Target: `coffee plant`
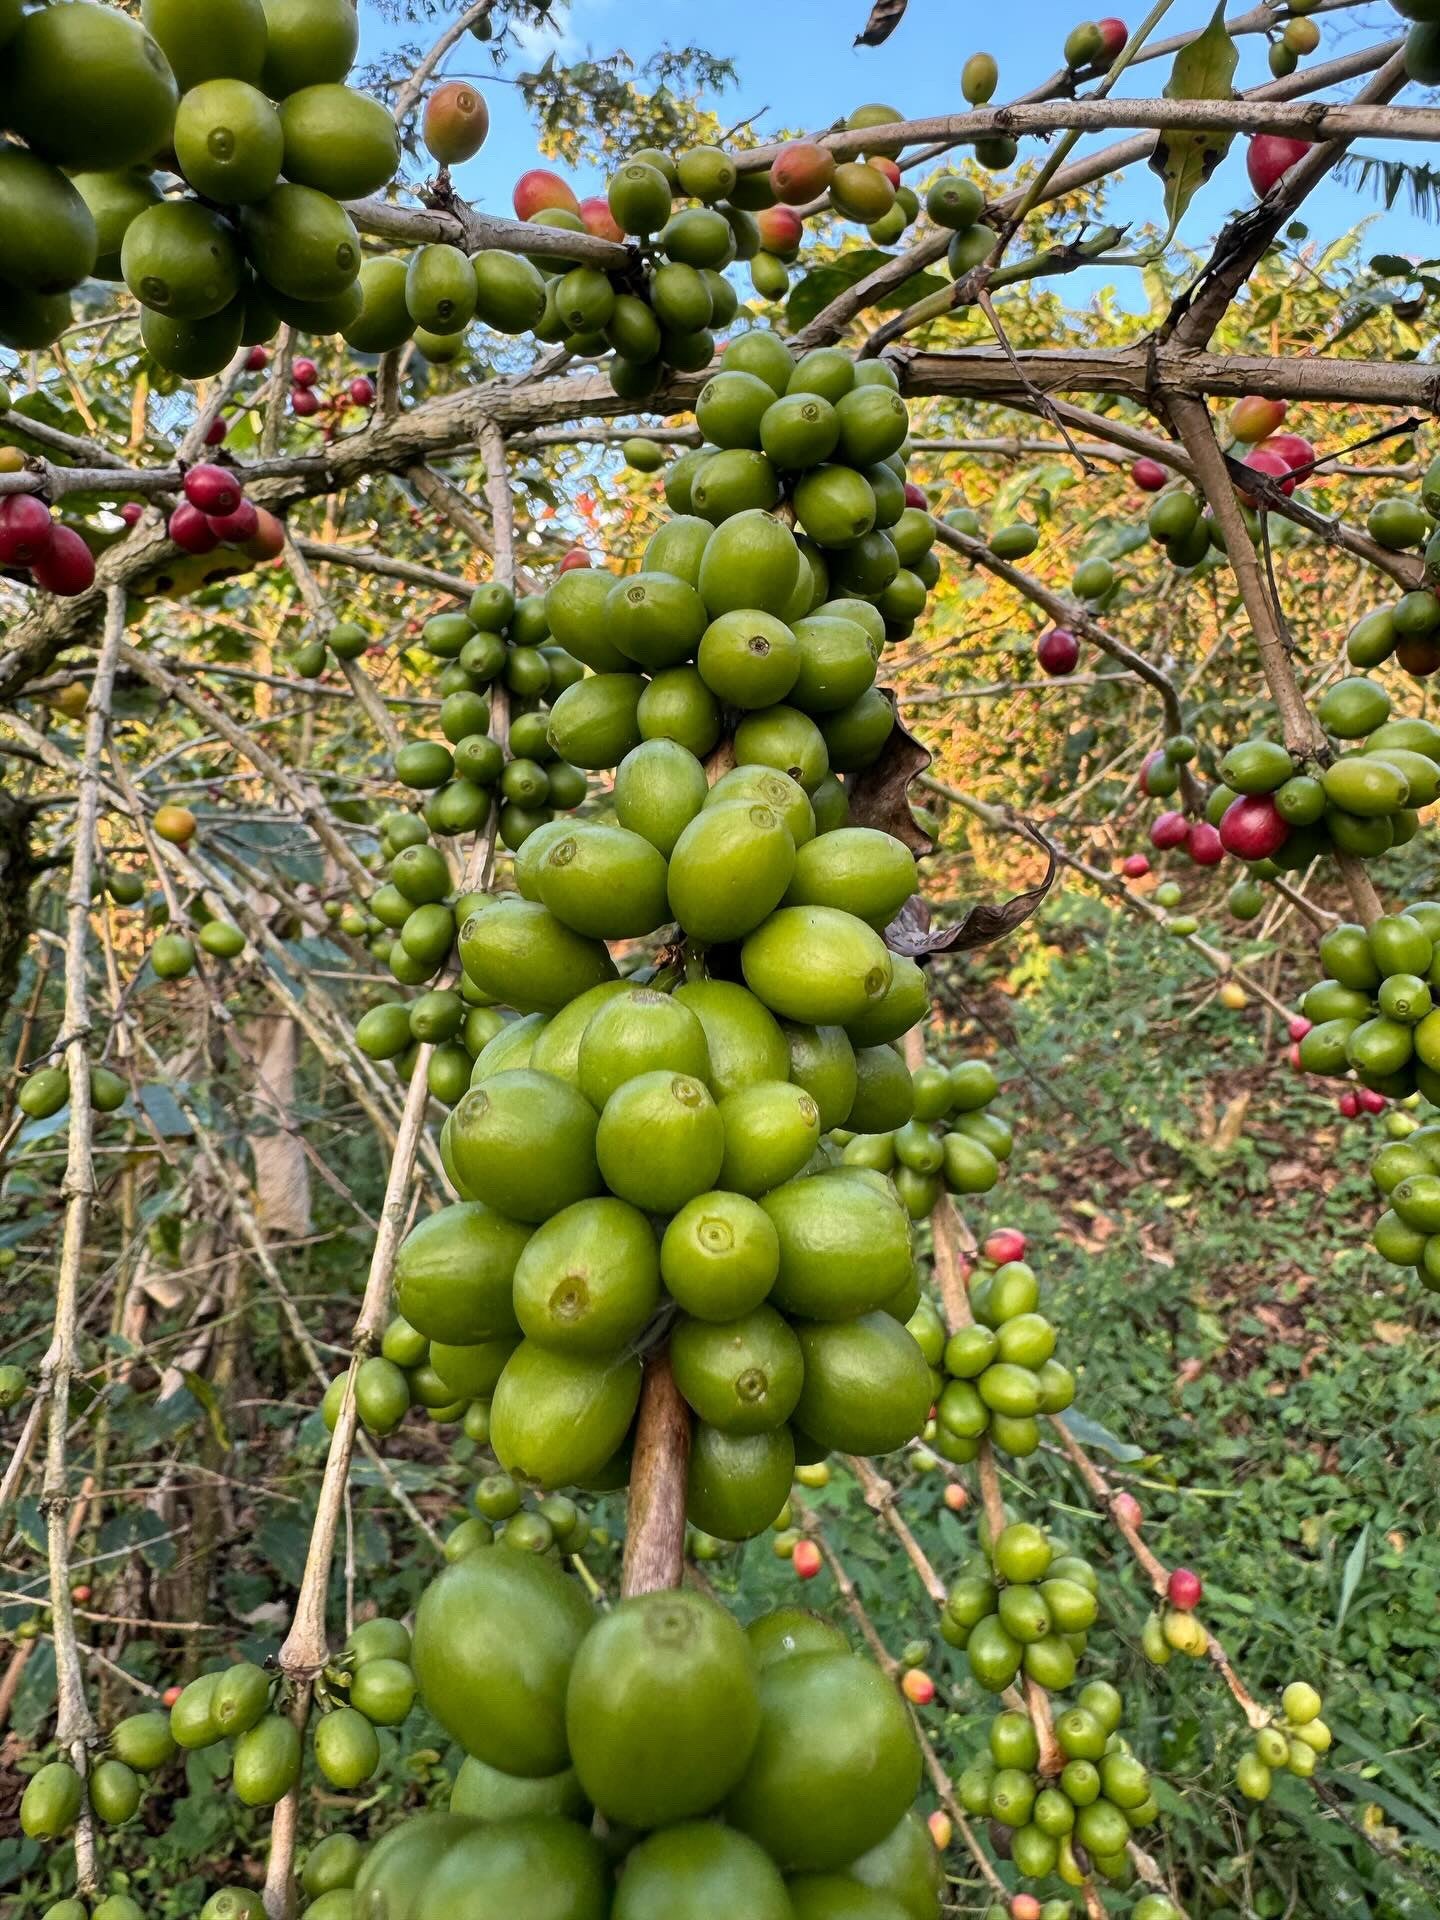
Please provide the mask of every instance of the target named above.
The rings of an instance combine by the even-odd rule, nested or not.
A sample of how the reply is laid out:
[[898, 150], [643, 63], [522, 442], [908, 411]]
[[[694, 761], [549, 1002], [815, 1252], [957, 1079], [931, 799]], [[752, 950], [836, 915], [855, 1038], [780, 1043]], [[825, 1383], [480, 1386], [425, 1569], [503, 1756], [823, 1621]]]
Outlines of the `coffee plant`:
[[[1440, 1913], [1440, 1834], [1418, 1788], [1347, 1810], [1388, 1756], [1324, 1709], [1339, 1651], [1286, 1638], [1286, 1680], [1247, 1683], [1221, 1584], [1156, 1554], [1134, 1486], [1166, 1488], [1159, 1457], [1117, 1439], [1052, 1285], [1064, 1251], [1002, 1220], [1034, 1121], [977, 1006], [1057, 884], [1186, 944], [1224, 1015], [1279, 1027], [1297, 1073], [1341, 1079], [1340, 1114], [1383, 1116], [1373, 1241], [1421, 1326], [1440, 1272], [1440, 906], [1425, 899], [1440, 730], [1421, 708], [1440, 659], [1440, 458], [1425, 465], [1431, 262], [1314, 260], [1299, 209], [1363, 138], [1434, 141], [1440, 4], [1294, 0], [1071, 23], [1008, 107], [988, 52], [917, 101], [865, 104], [772, 144], [699, 104], [730, 72], [701, 49], [508, 73], [551, 15], [549, 0], [387, 6], [432, 36], [362, 69], [355, 0], [0, 0], [0, 982], [8, 1078], [0, 1107], [4, 1543], [0, 1885], [36, 1920], [930, 1920]], [[538, 164], [509, 188], [487, 161], [490, 70], [538, 112], [544, 153], [604, 165], [601, 192]], [[1209, 1857], [1175, 1838], [1186, 1701], [1206, 1703], [1222, 1774]], [[1142, 282], [1151, 311], [1105, 346], [1065, 283], [1098, 270]], [[1107, 189], [1142, 159], [1156, 176], [1151, 224], [1114, 225]], [[1222, 220], [1210, 176], [1240, 140], [1253, 198]], [[860, 43], [920, 36], [903, 0], [878, 0]], [[1207, 258], [1177, 249], [1193, 201], [1217, 229]], [[1009, 719], [965, 729], [962, 703], [1000, 696]], [[1332, 1852], [1296, 1878], [1284, 1862], [1316, 1830]], [[1169, 1666], [1170, 1731], [1148, 1705]], [[1270, 77], [1235, 87], [1257, 45]]]

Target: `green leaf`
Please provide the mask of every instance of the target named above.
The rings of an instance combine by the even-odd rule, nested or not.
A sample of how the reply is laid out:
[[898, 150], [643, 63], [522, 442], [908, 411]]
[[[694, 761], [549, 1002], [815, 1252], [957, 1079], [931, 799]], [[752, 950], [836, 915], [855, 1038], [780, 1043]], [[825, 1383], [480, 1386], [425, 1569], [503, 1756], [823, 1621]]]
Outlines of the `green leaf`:
[[[1165, 183], [1164, 203], [1168, 222], [1167, 240], [1172, 236], [1197, 190], [1206, 182], [1232, 145], [1234, 134], [1174, 129], [1161, 132], [1149, 164]], [[1179, 51], [1163, 96], [1181, 100], [1227, 100], [1233, 97], [1233, 82], [1239, 56], [1224, 23], [1224, 0], [1220, 1], [1205, 31]]]
[[1144, 1449], [1123, 1441], [1098, 1421], [1072, 1407], [1059, 1416], [1061, 1422], [1076, 1441], [1088, 1450], [1101, 1449], [1123, 1465], [1146, 1458]]
[[[835, 298], [893, 259], [894, 255], [875, 248], [860, 248], [842, 255], [838, 260], [810, 272], [791, 290], [786, 307], [787, 323], [792, 332], [801, 329]], [[939, 275], [921, 272], [912, 275], [873, 303], [877, 310], [899, 310], [944, 289], [949, 282]]]
[[182, 1376], [190, 1393], [206, 1413], [214, 1439], [223, 1452], [230, 1451], [231, 1443], [220, 1402], [211, 1382], [202, 1375], [191, 1370], [181, 1369]]
[[1433, 1819], [1398, 1796], [1381, 1787], [1372, 1779], [1358, 1778], [1341, 1769], [1335, 1769], [1327, 1776], [1331, 1784], [1354, 1794], [1359, 1798], [1377, 1803], [1393, 1818], [1398, 1826], [1433, 1849], [1440, 1849], [1440, 1827]]
[[1367, 1522], [1347, 1558], [1343, 1572], [1335, 1628], [1337, 1636], [1341, 1631], [1352, 1600], [1366, 1568], [1370, 1535], [1370, 1527]]

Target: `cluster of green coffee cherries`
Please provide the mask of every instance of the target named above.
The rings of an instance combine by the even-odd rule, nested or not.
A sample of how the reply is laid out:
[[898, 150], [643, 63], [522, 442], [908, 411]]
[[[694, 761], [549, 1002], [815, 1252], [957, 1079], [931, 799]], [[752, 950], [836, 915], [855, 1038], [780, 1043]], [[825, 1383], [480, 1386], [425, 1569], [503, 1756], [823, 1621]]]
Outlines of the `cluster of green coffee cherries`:
[[[499, 1357], [485, 1364], [477, 1351], [430, 1341], [400, 1315], [394, 1315], [384, 1331], [379, 1352], [362, 1360], [355, 1371], [354, 1394], [357, 1418], [368, 1433], [381, 1438], [395, 1431], [412, 1408], [422, 1409], [434, 1425], [463, 1424], [466, 1437], [482, 1445], [488, 1437], [488, 1398], [498, 1377]], [[339, 1419], [349, 1370], [332, 1377], [320, 1407], [326, 1428], [333, 1431]]]
[[[32, 1838], [57, 1838], [72, 1829], [88, 1794], [91, 1810], [104, 1824], [118, 1826], [132, 1820], [142, 1804], [144, 1778], [166, 1767], [179, 1753], [231, 1742], [230, 1788], [246, 1806], [273, 1807], [300, 1777], [303, 1737], [290, 1715], [276, 1710], [277, 1677], [248, 1660], [201, 1676], [183, 1689], [168, 1713], [155, 1709], [127, 1716], [112, 1728], [105, 1753], [83, 1778], [67, 1761], [51, 1761], [31, 1777], [21, 1801], [21, 1825]], [[377, 1727], [395, 1727], [407, 1717], [415, 1697], [415, 1678], [408, 1664], [409, 1635], [399, 1622], [377, 1619], [357, 1628], [338, 1661], [323, 1675], [317, 1691], [325, 1709], [312, 1724], [313, 1753], [321, 1776], [339, 1791], [354, 1791], [373, 1775], [381, 1757]]]
[[888, 1174], [913, 1221], [927, 1218], [943, 1192], [968, 1197], [993, 1190], [1015, 1144], [1010, 1125], [988, 1110], [1000, 1091], [993, 1069], [985, 1059], [965, 1059], [948, 1068], [928, 1059], [911, 1073], [894, 1053], [895, 1066], [881, 1059], [882, 1073], [870, 1074], [863, 1101], [857, 1099], [844, 1127], [830, 1134], [845, 1166], [867, 1167]]
[[[874, 607], [884, 625], [873, 645], [909, 634], [940, 574], [924, 493], [906, 485], [909, 415], [889, 365], [825, 347], [795, 359], [777, 335], [757, 328], [733, 339], [697, 399], [696, 418], [706, 443], [679, 456], [665, 471], [665, 499], [676, 519], [661, 527], [647, 547], [638, 576], [587, 578], [583, 569], [562, 577], [546, 600], [554, 636], [597, 672], [671, 672], [692, 661], [715, 700], [744, 714], [788, 700], [830, 732], [841, 725], [836, 717], [872, 685], [857, 651], [837, 649], [837, 636], [808, 628], [793, 645], [795, 621], [857, 616], [849, 601]], [[771, 515], [785, 503], [792, 509], [801, 560], [771, 535], [767, 543], [755, 515]], [[804, 657], [826, 638], [835, 657], [822, 684]], [[762, 623], [748, 635], [737, 617], [760, 614], [792, 631], [779, 634]], [[745, 592], [752, 545], [757, 547], [752, 597]], [[711, 636], [710, 624], [728, 615], [725, 626]]]
[[588, 343], [570, 339], [557, 301], [567, 286], [580, 287], [573, 277], [596, 271], [547, 255], [530, 256], [501, 249], [483, 249], [471, 256], [451, 243], [433, 243], [408, 256], [376, 255], [363, 262], [358, 285], [363, 304], [340, 329], [346, 342], [359, 353], [391, 353], [411, 341], [432, 365], [447, 365], [460, 359], [466, 349], [468, 327], [477, 321], [500, 335], [516, 336], [530, 331], [541, 341], [571, 343], [573, 351], [582, 352]]
[[1060, 1413], [1074, 1402], [1076, 1385], [1073, 1373], [1054, 1358], [1057, 1336], [1053, 1324], [1038, 1311], [1039, 1281], [1031, 1265], [1017, 1258], [978, 1275], [969, 1289], [974, 1324], [946, 1336], [944, 1324], [929, 1302], [923, 1302], [909, 1325], [931, 1365], [938, 1369], [939, 1381], [933, 1421], [926, 1429], [927, 1444], [944, 1459], [963, 1464], [975, 1460], [986, 1437], [1000, 1450], [1019, 1458], [1034, 1453], [1040, 1445], [1040, 1416]]
[[[795, 360], [777, 336], [758, 329], [733, 340], [699, 399], [697, 416], [708, 443], [682, 455], [666, 469], [665, 494], [673, 515], [651, 538], [635, 574], [577, 568], [560, 576], [545, 597], [553, 639], [592, 670], [554, 702], [549, 738], [559, 755], [586, 769], [620, 767], [616, 806], [663, 765], [693, 786], [700, 762], [729, 734], [739, 765], [771, 767], [799, 783], [822, 824], [843, 822], [846, 792], [831, 775], [863, 771], [880, 757], [894, 727], [894, 705], [874, 684], [884, 644], [912, 632], [938, 574], [933, 525], [918, 489], [906, 490], [904, 453], [909, 416], [888, 367], [825, 348]], [[775, 512], [788, 500], [797, 531]], [[625, 758], [643, 743], [650, 751], [632, 763]]]
[[[737, 261], [747, 262], [754, 295], [763, 300], [783, 300], [790, 287], [790, 269], [803, 245], [806, 217], [818, 209], [865, 226], [876, 245], [898, 243], [922, 210], [918, 194], [901, 182], [894, 144], [883, 138], [884, 128], [902, 118], [895, 108], [871, 102], [848, 116], [847, 129], [874, 129], [875, 138], [856, 159], [840, 161], [821, 143], [794, 140], [781, 147], [770, 168], [741, 170], [734, 158], [716, 146], [700, 146], [673, 156], [657, 148], [638, 149], [612, 177], [598, 218], [587, 219], [562, 182], [543, 175], [544, 209], [528, 216], [556, 226], [601, 232], [634, 242], [632, 256], [618, 271], [561, 261], [545, 289], [543, 312], [533, 325], [538, 338], [564, 344], [576, 357], [597, 358], [614, 352], [607, 367], [614, 390], [624, 399], [643, 400], [656, 392], [670, 372], [697, 373], [714, 355], [716, 331], [731, 324], [739, 298], [725, 271]], [[929, 209], [943, 224], [973, 232], [984, 202], [978, 187], [958, 176], [943, 176], [930, 190]]]
[[1021, 1675], [1054, 1692], [1071, 1685], [1098, 1611], [1098, 1578], [1089, 1561], [1057, 1544], [1042, 1529], [1026, 1522], [1011, 1523], [992, 1543], [987, 1523], [980, 1521], [979, 1554], [966, 1564], [950, 1589], [941, 1616], [941, 1634], [948, 1644], [965, 1650], [972, 1676], [987, 1692], [1000, 1693]]
[[[50, 344], [71, 320], [69, 291], [91, 276], [124, 282], [141, 306], [144, 345], [159, 364], [190, 379], [219, 372], [240, 346], [269, 340], [283, 321], [306, 331], [331, 332], [360, 309], [361, 241], [342, 202], [379, 190], [393, 178], [399, 159], [399, 133], [383, 105], [343, 85], [359, 44], [355, 9], [344, 0], [234, 0], [199, 11], [171, 0], [145, 0], [140, 22], [112, 6], [81, 3], [6, 14], [1, 121], [27, 143], [0, 153], [0, 199], [7, 209], [0, 252], [0, 339], [17, 348]], [[167, 194], [158, 166], [189, 191]]]
[[1321, 1716], [1323, 1702], [1320, 1694], [1309, 1682], [1293, 1681], [1283, 1689], [1280, 1717], [1258, 1730], [1253, 1743], [1240, 1758], [1236, 1770], [1236, 1784], [1248, 1799], [1262, 1802], [1270, 1796], [1276, 1771], [1285, 1771], [1303, 1780], [1313, 1777], [1320, 1759], [1333, 1745], [1333, 1735]]
[[1354, 625], [1347, 639], [1347, 658], [1360, 669], [1374, 668], [1390, 657], [1416, 678], [1427, 678], [1440, 664], [1440, 599], [1432, 586], [1440, 569], [1440, 542], [1436, 538], [1436, 522], [1440, 515], [1440, 461], [1432, 461], [1422, 481], [1419, 500], [1394, 496], [1377, 502], [1368, 515], [1367, 530], [1376, 543], [1391, 550], [1423, 549], [1427, 584], [1406, 592], [1392, 605], [1371, 610]]
[[[1433, 1103], [1440, 1103], [1440, 1014], [1432, 1009], [1432, 991], [1440, 982], [1440, 903], [1416, 902], [1400, 913], [1381, 917], [1369, 929], [1347, 922], [1328, 929], [1318, 949], [1327, 976], [1308, 989], [1301, 1002], [1302, 1014], [1313, 1023], [1299, 1041], [1299, 1063], [1306, 1072], [1342, 1078], [1353, 1071], [1361, 1084], [1389, 1098], [1402, 1099], [1417, 1091]], [[1389, 1190], [1393, 1207], [1405, 1180], [1398, 1178]]]
[[[551, 641], [543, 597], [535, 593], [517, 599], [510, 589], [495, 581], [476, 588], [464, 612], [434, 614], [421, 629], [421, 648], [432, 663], [442, 663], [436, 679], [442, 740], [411, 740], [396, 754], [395, 775], [402, 784], [425, 794], [424, 821], [433, 833], [447, 837], [474, 831], [485, 824], [493, 795], [500, 800], [499, 833], [502, 844], [514, 850], [557, 810], [578, 806], [587, 791], [583, 772], [559, 760], [548, 740], [550, 703], [583, 678], [582, 662]], [[490, 733], [492, 693], [504, 688], [509, 710], [508, 754]]]
[[1391, 697], [1379, 683], [1362, 675], [1335, 682], [1320, 699], [1316, 715], [1331, 738], [1353, 744], [1326, 765], [1308, 772], [1298, 767], [1283, 744], [1256, 738], [1233, 747], [1221, 763], [1221, 785], [1211, 797], [1210, 811], [1228, 809], [1237, 794], [1268, 797], [1288, 835], [1269, 856], [1284, 871], [1298, 871], [1319, 854], [1332, 850], [1369, 859], [1410, 840], [1418, 829], [1420, 812], [1440, 796], [1440, 728], [1419, 716], [1391, 720]]
[[[1202, 499], [1185, 486], [1173, 485], [1160, 492], [1148, 511], [1146, 525], [1150, 537], [1179, 571], [1190, 572], [1203, 566], [1224, 565], [1227, 553], [1223, 530]], [[1277, 514], [1269, 515], [1268, 538], [1272, 550], [1282, 551], [1294, 545], [1301, 535], [1296, 523]], [[1259, 545], [1261, 528], [1259, 512], [1242, 498], [1239, 503], [1241, 517], [1252, 544]]]
[[938, 1920], [942, 1879], [935, 1850], [914, 1805], [921, 1778], [921, 1755], [899, 1690], [831, 1624], [798, 1609], [762, 1615], [743, 1630], [718, 1603], [696, 1590], [633, 1596], [597, 1617], [580, 1588], [543, 1559], [499, 1550], [470, 1553], [440, 1574], [421, 1598], [414, 1629], [414, 1665], [426, 1707], [465, 1751], [446, 1812], [407, 1817], [366, 1854], [353, 1881], [354, 1910], [432, 1920], [463, 1911], [551, 1913], [581, 1920], [684, 1920], [722, 1910], [754, 1920], [816, 1920], [871, 1904], [926, 1920]]
[[[27, 1075], [20, 1088], [17, 1103], [20, 1112], [32, 1120], [46, 1120], [61, 1112], [68, 1106], [70, 1097], [70, 1075], [63, 1064], [38, 1067]], [[124, 1103], [129, 1091], [128, 1083], [111, 1069], [93, 1062], [89, 1071], [89, 1094], [92, 1111], [102, 1115], [114, 1112]]]
[[[194, 972], [197, 945], [215, 959], [229, 960], [238, 957], [246, 947], [245, 935], [232, 923], [216, 916], [203, 921], [192, 938], [186, 933], [160, 933], [151, 944], [148, 957], [155, 976], [162, 981], [179, 980]], [[63, 1111], [70, 1101], [70, 1076], [63, 1063], [36, 1067], [23, 1080], [16, 1103], [28, 1120], [46, 1120]], [[116, 1113], [130, 1093], [129, 1083], [111, 1068], [93, 1061], [89, 1069], [90, 1106], [97, 1115]], [[123, 884], [124, 904], [131, 904], [143, 895], [144, 887], [139, 874], [111, 874], [109, 887], [133, 880], [134, 886]]]
[[1154, 1823], [1159, 1813], [1148, 1774], [1120, 1732], [1124, 1700], [1111, 1683], [1096, 1679], [1083, 1687], [1070, 1707], [1057, 1706], [1052, 1727], [1060, 1768], [1050, 1776], [1040, 1771], [1040, 1738], [1028, 1712], [1002, 1711], [991, 1722], [987, 1751], [964, 1769], [956, 1784], [957, 1797], [965, 1811], [1001, 1830], [1013, 1865], [1024, 1879], [1041, 1880], [1052, 1874], [1077, 1887], [1093, 1871], [1114, 1882], [1126, 1879], [1129, 1871], [1127, 1848], [1131, 1835]]
[[1410, 1113], [1398, 1109], [1386, 1115], [1386, 1127], [1392, 1142], [1377, 1153], [1371, 1163], [1372, 1180], [1390, 1203], [1370, 1236], [1377, 1251], [1394, 1264], [1414, 1267], [1423, 1285], [1430, 1291], [1440, 1291], [1440, 1240], [1433, 1254], [1426, 1254], [1432, 1236], [1425, 1199], [1437, 1190], [1429, 1187], [1408, 1188], [1402, 1199], [1410, 1218], [1404, 1217], [1395, 1203], [1395, 1193], [1407, 1180], [1431, 1178], [1440, 1174], [1440, 1127], [1419, 1124]]

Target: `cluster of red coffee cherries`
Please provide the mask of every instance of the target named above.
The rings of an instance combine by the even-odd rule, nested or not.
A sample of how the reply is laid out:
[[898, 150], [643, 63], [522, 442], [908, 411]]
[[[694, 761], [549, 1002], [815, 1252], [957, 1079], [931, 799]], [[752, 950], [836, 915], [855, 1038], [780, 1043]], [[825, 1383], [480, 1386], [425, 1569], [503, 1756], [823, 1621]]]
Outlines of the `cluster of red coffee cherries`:
[[0, 567], [27, 572], [36, 586], [60, 597], [76, 597], [94, 585], [95, 559], [79, 532], [53, 517], [48, 506], [34, 494], [22, 493], [0, 498]]
[[187, 554], [206, 555], [222, 545], [238, 547], [254, 560], [274, 558], [283, 548], [283, 533], [278, 519], [246, 498], [241, 477], [231, 469], [207, 463], [196, 465], [185, 474], [183, 484], [184, 498], [171, 513], [167, 528], [170, 539]]
[[1224, 856], [1226, 849], [1218, 829], [1206, 821], [1190, 821], [1184, 813], [1169, 809], [1156, 817], [1149, 830], [1149, 839], [1154, 848], [1165, 851], [1183, 848], [1195, 864], [1206, 868], [1218, 865]]
[[317, 390], [320, 369], [309, 358], [297, 358], [292, 365], [291, 413], [300, 418], [312, 418], [326, 410], [339, 413], [353, 407], [368, 409], [375, 403], [376, 391], [373, 382], [365, 375], [355, 376], [339, 392], [328, 399]]

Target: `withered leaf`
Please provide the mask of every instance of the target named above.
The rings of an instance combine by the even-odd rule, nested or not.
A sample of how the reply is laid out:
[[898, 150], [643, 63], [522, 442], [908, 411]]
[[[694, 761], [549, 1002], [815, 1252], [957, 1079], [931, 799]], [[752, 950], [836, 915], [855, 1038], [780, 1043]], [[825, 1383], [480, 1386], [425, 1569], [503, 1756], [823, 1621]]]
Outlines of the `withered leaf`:
[[[896, 712], [895, 724], [877, 761], [847, 781], [851, 823], [883, 830], [903, 842], [919, 858], [934, 851], [934, 842], [912, 814], [908, 798], [908, 785], [931, 764], [933, 756], [906, 728]], [[894, 711], [897, 707], [894, 692], [881, 690]]]
[[1034, 887], [1001, 902], [977, 901], [957, 923], [935, 927], [926, 904], [914, 897], [884, 931], [884, 939], [891, 950], [919, 960], [934, 954], [966, 951], [988, 945], [1014, 931], [1037, 911], [1052, 886], [1058, 868], [1054, 848], [1035, 827], [1020, 821], [1023, 831], [1047, 852], [1047, 868], [1044, 878]]
[[905, 12], [909, 0], [875, 0], [865, 28], [855, 41], [854, 45], [877, 46], [883, 43], [899, 24]]

